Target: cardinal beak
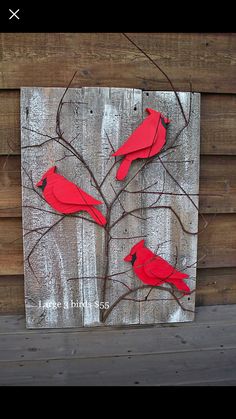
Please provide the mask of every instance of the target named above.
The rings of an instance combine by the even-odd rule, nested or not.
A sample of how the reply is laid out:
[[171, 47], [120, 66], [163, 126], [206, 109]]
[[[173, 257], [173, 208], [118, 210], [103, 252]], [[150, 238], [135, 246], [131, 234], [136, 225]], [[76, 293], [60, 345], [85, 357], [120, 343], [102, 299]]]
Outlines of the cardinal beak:
[[42, 179], [35, 185], [38, 187], [42, 187], [43, 183]]
[[128, 255], [124, 258], [124, 261], [129, 262], [133, 261], [132, 260], [132, 256], [130, 254]]

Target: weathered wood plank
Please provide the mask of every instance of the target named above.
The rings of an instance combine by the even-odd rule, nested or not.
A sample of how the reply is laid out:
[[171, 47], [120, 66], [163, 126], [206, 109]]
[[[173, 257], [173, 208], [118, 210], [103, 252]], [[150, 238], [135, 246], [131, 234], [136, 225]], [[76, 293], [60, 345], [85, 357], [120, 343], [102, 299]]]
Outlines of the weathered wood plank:
[[5, 362], [22, 360], [26, 361], [58, 359], [80, 359], [130, 355], [128, 356], [132, 357], [141, 354], [159, 354], [166, 353], [171, 354], [179, 352], [194, 351], [198, 350], [221, 349], [222, 347], [226, 350], [232, 348], [236, 349], [235, 322], [228, 325], [224, 323], [214, 324], [194, 324], [194, 327], [186, 327], [182, 323], [175, 327], [154, 328], [151, 330], [147, 328], [132, 329], [131, 327], [123, 330], [107, 330], [102, 332], [94, 330], [83, 333], [76, 331], [69, 331], [65, 334], [61, 332], [49, 333], [45, 331], [40, 333], [29, 333], [27, 331], [20, 333], [1, 333], [0, 348], [0, 360]]
[[[108, 86], [142, 88], [148, 90], [171, 90], [169, 84], [160, 72], [126, 39], [119, 33], [1, 33], [1, 53], [0, 70], [2, 75], [0, 81], [0, 88], [18, 88], [22, 86], [65, 86], [76, 68], [78, 71], [78, 85], [97, 86]], [[177, 90], [188, 91], [191, 82], [194, 91], [205, 92], [236, 93], [235, 76], [235, 34], [178, 33], [136, 33], [130, 35], [163, 69], [169, 75]]]
[[204, 383], [227, 380], [232, 382], [236, 382], [236, 348], [228, 349], [221, 348], [221, 349], [201, 351], [197, 350], [189, 352], [185, 351], [168, 354], [155, 354], [131, 356], [118, 356], [106, 358], [102, 357], [90, 359], [72, 359], [29, 361], [1, 362], [1, 370], [0, 385], [7, 385], [81, 385], [86, 386], [123, 385], [193, 385], [196, 383]]
[[[101, 333], [101, 334], [113, 331], [122, 333], [126, 331], [133, 330], [139, 331], [144, 329], [148, 330], [149, 336], [153, 330], [158, 329], [157, 333], [161, 328], [173, 329], [178, 330], [179, 326], [184, 326], [184, 328], [192, 328], [199, 325], [204, 325], [209, 326], [217, 324], [226, 325], [235, 324], [236, 314], [236, 304], [231, 304], [229, 305], [217, 305], [196, 307], [195, 321], [182, 324], [177, 323], [173, 324], [137, 325], [125, 326], [117, 327], [107, 326], [99, 328], [95, 327], [89, 329], [81, 327], [72, 329], [68, 328], [64, 329], [48, 329], [46, 334], [50, 335], [56, 333], [60, 333], [65, 336], [69, 333], [78, 333], [82, 334], [94, 331]], [[34, 334], [40, 335], [46, 331], [39, 329], [26, 329], [25, 324], [25, 315], [0, 315], [0, 334], [9, 334], [18, 335], [27, 333], [27, 336]]]
[[[180, 111], [177, 99], [172, 92], [143, 92], [143, 109], [150, 107], [158, 110], [169, 117], [171, 122], [167, 134], [167, 151], [169, 145], [173, 143], [180, 130], [183, 131], [176, 141], [175, 145], [182, 145], [173, 152], [163, 153], [162, 161], [166, 163], [164, 168], [159, 160], [148, 166], [143, 173], [143, 180], [142, 185], [146, 190], [148, 186], [158, 182], [148, 190], [151, 191], [164, 191], [157, 205], [171, 207], [180, 217], [186, 231], [196, 232], [198, 228], [198, 212], [195, 206], [198, 206], [198, 196], [191, 197], [195, 205], [185, 196], [171, 195], [165, 195], [165, 191], [175, 194], [184, 194], [179, 185], [189, 194], [199, 194], [199, 165], [200, 143], [200, 94], [179, 93], [179, 98], [186, 116], [192, 110], [188, 127], [184, 131], [185, 121]], [[143, 228], [143, 234], [147, 234], [147, 245], [152, 249], [158, 249], [158, 253], [181, 271], [185, 270], [190, 278], [187, 282], [192, 291], [196, 286], [196, 266], [192, 266], [197, 259], [197, 236], [185, 233], [176, 218], [170, 210], [165, 208], [148, 211], [148, 218]], [[152, 324], [153, 318], [159, 318], [163, 321], [167, 318], [171, 321], [188, 321], [193, 319], [193, 313], [181, 309], [175, 301], [171, 301], [168, 292], [163, 293], [156, 289], [152, 293], [152, 299], [161, 299], [152, 303], [142, 302], [139, 316], [147, 318]], [[195, 299], [194, 292], [191, 296], [186, 296], [181, 300], [187, 309], [194, 311]], [[143, 207], [152, 205], [158, 196], [143, 194]], [[141, 294], [145, 298], [147, 291]]]
[[236, 268], [213, 268], [211, 269], [198, 269], [197, 276], [197, 285], [196, 300], [196, 304], [200, 306], [206, 305], [227, 304], [236, 304]]
[[[200, 159], [200, 195], [199, 205], [201, 213], [236, 213], [236, 156], [210, 156], [202, 155]], [[21, 195], [20, 160], [20, 156], [0, 156], [0, 168], [1, 172], [0, 181], [0, 217], [20, 217], [22, 213], [21, 208]]]
[[[25, 330], [24, 316], [0, 316], [1, 385], [27, 384], [32, 385], [40, 384], [45, 385], [150, 385], [204, 385], [232, 384], [236, 381], [235, 370], [235, 323], [236, 305], [201, 307], [196, 309], [196, 321], [192, 323], [162, 326], [134, 327], [113, 330], [109, 327], [98, 329], [80, 329], [48, 330], [47, 332], [40, 330]], [[106, 345], [102, 344], [106, 339]]]
[[[236, 144], [235, 140], [236, 122], [236, 95], [208, 94], [201, 94], [201, 143], [200, 152], [204, 155], [236, 155]], [[19, 90], [12, 91], [10, 90], [0, 90], [0, 108], [1, 112], [0, 121], [0, 131], [1, 135], [0, 148], [0, 154], [20, 154], [20, 136], [19, 117], [20, 113]], [[10, 149], [8, 143], [12, 145]], [[68, 84], [69, 78], [65, 83]]]
[[236, 95], [204, 95], [201, 104], [201, 154], [228, 155], [235, 155], [236, 149], [235, 135], [236, 123]]
[[[74, 326], [82, 324], [90, 325], [99, 323], [99, 310], [95, 302], [104, 301], [105, 297], [112, 303], [118, 296], [123, 284], [118, 284], [115, 290], [108, 288], [107, 296], [101, 295], [103, 281], [99, 278], [104, 274], [104, 260], [105, 242], [103, 230], [100, 226], [78, 219], [69, 218], [61, 223], [60, 230], [51, 233], [51, 240], [47, 241], [47, 250], [42, 258], [39, 251], [34, 259], [35, 271], [44, 275], [42, 267], [49, 265], [48, 270], [63, 283], [64, 290], [58, 290], [56, 284], [45, 283], [40, 285], [41, 289], [37, 288], [29, 266], [25, 268], [26, 282], [26, 295], [33, 297], [34, 301], [45, 300], [47, 295], [59, 301], [67, 301], [69, 293], [65, 291], [70, 286], [70, 291], [79, 302], [84, 302], [83, 316], [79, 317], [76, 313], [82, 309], [75, 306], [65, 319], [63, 305], [60, 310], [60, 320], [54, 315], [47, 315], [45, 319], [40, 322], [40, 326]], [[68, 106], [63, 117], [63, 129], [67, 138], [73, 138], [79, 134], [79, 138], [72, 143], [82, 154], [84, 159], [91, 167], [99, 185], [114, 162], [108, 159], [111, 152], [106, 133], [110, 136], [114, 147], [118, 148], [121, 141], [128, 136], [141, 121], [141, 108], [142, 92], [131, 89], [84, 88], [69, 90], [67, 98]], [[83, 164], [74, 158], [69, 165], [66, 159], [62, 160], [64, 149], [57, 144], [48, 143], [42, 151], [42, 147], [32, 154], [32, 149], [25, 149], [22, 157], [23, 163], [34, 172], [34, 179], [39, 178], [48, 168], [48, 161], [60, 160], [60, 172], [70, 179], [76, 182], [89, 193], [95, 194], [104, 201], [103, 196], [90, 182], [90, 177]], [[22, 98], [22, 124], [30, 127], [34, 126], [39, 132], [47, 132], [49, 120], [52, 133], [55, 122], [57, 106], [64, 91], [63, 89], [23, 89]], [[120, 267], [121, 271], [125, 271], [125, 263], [118, 252], [113, 252], [115, 237], [121, 236], [118, 228], [113, 228], [112, 233], [112, 239], [110, 254], [110, 263], [113, 269]], [[127, 317], [122, 309], [117, 309], [117, 316], [123, 323], [130, 322], [138, 322], [138, 312], [131, 307], [136, 304], [131, 304], [126, 308]], [[131, 237], [138, 234], [138, 221], [131, 223], [127, 220], [119, 228], [124, 237]], [[109, 183], [115, 178], [115, 170], [103, 185], [102, 192], [106, 199], [113, 199], [115, 195]], [[37, 195], [24, 189], [24, 205], [42, 205]], [[57, 243], [61, 264], [68, 267], [53, 273], [53, 267], [55, 263], [53, 249], [55, 241]], [[40, 224], [40, 218], [38, 210], [33, 210], [35, 216], [28, 219], [28, 215], [25, 216], [25, 228], [35, 228], [35, 219]], [[28, 324], [37, 328], [39, 322], [35, 320], [40, 314], [37, 309], [30, 307], [31, 311], [36, 313], [31, 315], [27, 308]], [[28, 145], [38, 141], [38, 136], [29, 137], [22, 129], [23, 145]], [[111, 217], [111, 224], [118, 218], [118, 209], [120, 214], [118, 199]], [[25, 241], [25, 255], [29, 254], [32, 246], [32, 241]], [[43, 217], [49, 226], [52, 221], [52, 217], [44, 213]], [[78, 112], [78, 107], [73, 106], [75, 102], [82, 102], [82, 110]], [[69, 259], [64, 241], [65, 236], [69, 238], [67, 244], [70, 257]], [[123, 203], [129, 209], [129, 197], [125, 196]], [[70, 222], [72, 230], [69, 235], [66, 223]], [[29, 111], [26, 120], [24, 111], [27, 106]], [[69, 249], [71, 245], [77, 249], [75, 253]], [[105, 214], [105, 205], [100, 209]], [[68, 282], [71, 277], [78, 280]], [[133, 320], [127, 313], [132, 312]], [[73, 319], [72, 323], [68, 320], [71, 315]], [[23, 177], [25, 182], [26, 177], [23, 169]], [[92, 279], [97, 275], [99, 279]], [[43, 208], [48, 208], [46, 203]], [[131, 280], [127, 280], [127, 286]], [[78, 287], [78, 295], [75, 287]], [[133, 187], [137, 186], [135, 182]]]
[[25, 312], [24, 305], [24, 295], [23, 276], [14, 276], [0, 276], [0, 314], [20, 314]]
[[205, 259], [199, 260], [198, 267], [203, 268], [235, 267], [236, 259], [236, 219], [235, 214], [218, 214], [214, 217], [213, 215], [206, 215], [205, 217], [209, 224], [206, 229], [199, 234], [198, 247], [198, 260], [205, 255]]
[[19, 90], [0, 90], [0, 154], [20, 154], [20, 94]]
[[[25, 285], [26, 314], [28, 326], [40, 326], [45, 323], [50, 323], [51, 327], [55, 327], [59, 325], [70, 325], [79, 326], [83, 320], [83, 311], [76, 307], [76, 303], [82, 299], [82, 291], [79, 280], [72, 286], [67, 280], [71, 277], [78, 277], [78, 270], [81, 263], [80, 244], [82, 229], [75, 224], [80, 221], [69, 217], [55, 227], [49, 234], [49, 240], [43, 239], [38, 252], [34, 252], [27, 261], [28, 256], [39, 238], [39, 234], [31, 233], [32, 229], [39, 227], [45, 227], [44, 231], [55, 222], [63, 221], [60, 215], [40, 211], [51, 209], [43, 199], [27, 187], [33, 187], [28, 176], [32, 176], [32, 181], [35, 185], [41, 178], [44, 172], [56, 163], [55, 160], [64, 158], [64, 150], [58, 146], [60, 150], [57, 153], [57, 143], [49, 142], [43, 147], [38, 148], [34, 154], [31, 148], [25, 149], [22, 158], [22, 175], [23, 191], [23, 205], [26, 206], [23, 211], [23, 231], [30, 234], [32, 239], [25, 240], [24, 251], [24, 273], [26, 278]], [[63, 92], [56, 89], [50, 95], [48, 90], [44, 95], [42, 89], [22, 89], [21, 98], [21, 119], [22, 127], [29, 127], [50, 135], [55, 136], [55, 125], [57, 105]], [[25, 146], [39, 143], [45, 138], [22, 128], [22, 145]], [[63, 122], [63, 130], [66, 129], [66, 135], [71, 139], [75, 137], [74, 127], [69, 120]], [[78, 169], [75, 164], [74, 159], [70, 159], [69, 172], [66, 176], [72, 181]], [[61, 248], [62, 241], [67, 257], [63, 259]], [[61, 165], [63, 169], [64, 162], [62, 159]], [[44, 305], [50, 307], [45, 310]], [[60, 307], [56, 307], [59, 302]], [[34, 209], [29, 208], [32, 205]], [[40, 208], [39, 212], [36, 208]]]
[[16, 275], [22, 273], [23, 267], [23, 259], [22, 255], [23, 251], [22, 246], [22, 232], [21, 219], [17, 218], [0, 218], [0, 275]]
[[236, 213], [236, 160], [234, 156], [201, 156], [200, 165], [200, 195], [200, 208], [203, 213]]
[[21, 189], [20, 166], [20, 156], [9, 156], [11, 157], [4, 156], [0, 156], [0, 217], [21, 217]]

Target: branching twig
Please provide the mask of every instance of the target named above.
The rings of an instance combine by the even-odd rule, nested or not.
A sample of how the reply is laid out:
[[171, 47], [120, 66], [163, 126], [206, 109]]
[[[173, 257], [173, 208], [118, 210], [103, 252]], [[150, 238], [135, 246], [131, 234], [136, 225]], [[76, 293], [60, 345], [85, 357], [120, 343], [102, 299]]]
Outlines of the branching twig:
[[148, 60], [162, 73], [169, 83], [175, 95], [182, 114], [185, 121], [187, 124], [187, 121], [183, 108], [182, 104], [177, 93], [171, 80], [167, 74], [150, 56], [150, 55], [146, 53], [143, 49], [132, 40], [126, 33], [122, 33], [125, 38], [131, 43], [144, 55], [145, 55]]
[[136, 212], [143, 210], [162, 209], [166, 209], [171, 211], [175, 216], [181, 226], [182, 230], [187, 234], [191, 235], [195, 235], [199, 234], [199, 231], [193, 232], [187, 230], [184, 226], [179, 216], [175, 210], [170, 206], [164, 205], [154, 206], [156, 205], [150, 205], [152, 206], [143, 207], [139, 207], [132, 210], [128, 211], [124, 214], [123, 214], [111, 224], [111, 229], [124, 218]]
[[[173, 298], [182, 309], [183, 311], [194, 312], [193, 310], [188, 309], [181, 304], [179, 300], [174, 293], [170, 288], [161, 286], [155, 287], [148, 285], [142, 285], [136, 287], [131, 290], [129, 290], [121, 295], [117, 299], [109, 308], [110, 309], [107, 309], [103, 318], [104, 323], [108, 317], [115, 307], [125, 298], [129, 295], [138, 291], [141, 290], [147, 289], [151, 287], [151, 288], [160, 289], [160, 290], [169, 292], [172, 296]], [[195, 292], [195, 290], [194, 289], [191, 293]]]
[[205, 225], [204, 227], [205, 229], [208, 225], [208, 224], [204, 216], [200, 212], [198, 207], [195, 203], [191, 197], [180, 184], [177, 180], [171, 173], [167, 168], [160, 157], [159, 155], [158, 158], [166, 172], [169, 176], [178, 186], [188, 198], [198, 212], [198, 213], [201, 217], [203, 220]]
[[47, 229], [40, 237], [35, 243], [34, 245], [27, 256], [25, 260], [26, 261], [28, 262], [28, 266], [29, 266], [31, 271], [36, 279], [38, 279], [32, 266], [30, 259], [37, 246], [38, 246], [43, 237], [47, 234], [56, 226], [65, 218], [64, 214], [62, 217], [49, 227]]

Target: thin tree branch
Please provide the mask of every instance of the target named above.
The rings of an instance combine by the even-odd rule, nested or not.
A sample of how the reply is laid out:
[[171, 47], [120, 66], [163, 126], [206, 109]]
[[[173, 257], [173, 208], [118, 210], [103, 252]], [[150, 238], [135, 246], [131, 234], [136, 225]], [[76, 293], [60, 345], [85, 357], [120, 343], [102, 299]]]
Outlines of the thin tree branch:
[[187, 123], [187, 121], [182, 105], [178, 95], [174, 86], [171, 80], [167, 74], [150, 56], [149, 54], [148, 54], [139, 46], [125, 33], [122, 33], [123, 36], [139, 50], [155, 67], [162, 73], [169, 83], [175, 95], [178, 102], [178, 104], [181, 110], [181, 112], [186, 123]]

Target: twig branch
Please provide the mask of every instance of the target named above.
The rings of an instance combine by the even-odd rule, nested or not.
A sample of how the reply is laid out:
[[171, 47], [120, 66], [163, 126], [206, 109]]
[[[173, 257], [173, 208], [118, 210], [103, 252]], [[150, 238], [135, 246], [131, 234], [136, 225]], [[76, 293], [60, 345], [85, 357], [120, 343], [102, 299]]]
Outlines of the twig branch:
[[104, 276], [90, 276], [74, 277], [68, 278], [67, 281], [79, 280], [96, 279], [105, 281], [106, 280], [121, 284], [123, 286], [129, 290], [130, 291], [131, 289], [126, 283], [120, 280], [119, 280], [112, 278], [112, 275], [108, 275], [106, 279]]
[[170, 206], [164, 205], [154, 206], [156, 205], [150, 205], [152, 206], [143, 207], [139, 207], [132, 210], [128, 211], [124, 214], [123, 214], [111, 224], [111, 229], [124, 218], [127, 216], [139, 211], [144, 210], [162, 209], [166, 209], [171, 211], [175, 216], [181, 226], [182, 230], [187, 234], [191, 235], [195, 235], [199, 234], [199, 231], [195, 232], [188, 231], [184, 226], [179, 216], [175, 210]]
[[[182, 309], [184, 311], [191, 312], [195, 312], [192, 310], [188, 309], [184, 307], [174, 293], [170, 288], [161, 286], [153, 287], [149, 285], [143, 285], [135, 287], [131, 290], [129, 290], [121, 295], [117, 299], [106, 311], [104, 315], [103, 320], [105, 322], [110, 314], [117, 305], [129, 295], [138, 291], [141, 290], [153, 288], [154, 289], [159, 289], [163, 291], [169, 292], [172, 296], [173, 298], [176, 302]], [[195, 292], [195, 290], [194, 289], [191, 293]]]
[[63, 216], [48, 228], [47, 229], [40, 237], [35, 243], [34, 245], [27, 256], [25, 260], [26, 261], [28, 262], [28, 266], [29, 266], [31, 271], [36, 279], [38, 280], [38, 279], [32, 266], [30, 259], [32, 256], [36, 248], [39, 244], [40, 242], [46, 234], [47, 234], [62, 221], [65, 217], [64, 214]]
[[178, 104], [181, 110], [181, 112], [186, 123], [187, 123], [187, 119], [184, 112], [181, 101], [180, 100], [175, 88], [171, 80], [165, 71], [151, 58], [149, 54], [148, 54], [138, 45], [125, 33], [122, 33], [123, 36], [139, 50], [155, 67], [162, 73], [169, 83], [175, 95], [178, 102]]
[[201, 217], [204, 222], [205, 226], [204, 227], [205, 229], [208, 225], [208, 224], [205, 218], [202, 213], [201, 214], [198, 207], [195, 203], [191, 197], [185, 190], [177, 180], [171, 173], [167, 168], [160, 157], [159, 155], [158, 158], [166, 172], [169, 176], [178, 186], [188, 198], [192, 204], [198, 212], [198, 213]]

